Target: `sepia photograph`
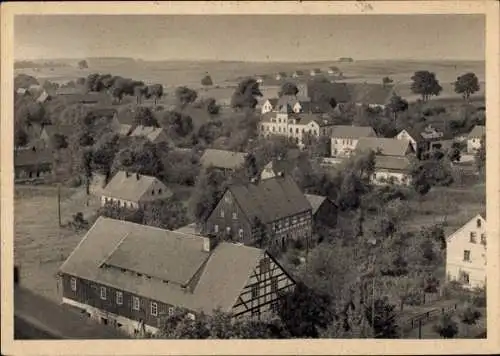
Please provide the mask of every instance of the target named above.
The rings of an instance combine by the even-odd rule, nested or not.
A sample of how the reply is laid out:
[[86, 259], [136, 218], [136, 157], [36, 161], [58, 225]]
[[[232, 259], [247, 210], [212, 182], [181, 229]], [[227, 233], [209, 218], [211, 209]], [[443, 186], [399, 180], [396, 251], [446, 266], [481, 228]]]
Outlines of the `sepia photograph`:
[[483, 13], [367, 14], [377, 3], [355, 2], [358, 13], [181, 14], [161, 13], [34, 13], [13, 15], [9, 100], [12, 111], [2, 118], [2, 151], [10, 150], [12, 167], [2, 162], [2, 185], [11, 180], [13, 265], [12, 327], [14, 340], [272, 340], [329, 339], [436, 340], [484, 339], [495, 330], [487, 330], [487, 249], [496, 232], [488, 228], [494, 216], [487, 215], [487, 122], [486, 85], [497, 78], [487, 74], [487, 16]]

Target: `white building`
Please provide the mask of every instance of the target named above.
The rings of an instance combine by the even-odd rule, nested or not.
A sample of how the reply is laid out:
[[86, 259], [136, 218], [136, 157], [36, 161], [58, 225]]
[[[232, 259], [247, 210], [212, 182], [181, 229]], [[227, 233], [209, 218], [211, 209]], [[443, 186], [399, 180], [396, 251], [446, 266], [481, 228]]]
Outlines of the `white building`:
[[467, 138], [467, 151], [470, 155], [471, 154], [475, 153], [481, 146], [481, 141], [483, 136], [485, 136], [486, 132], [485, 126], [477, 125], [476, 125], [469, 134]]
[[448, 280], [458, 281], [468, 288], [483, 287], [486, 282], [486, 246], [487, 234], [486, 221], [479, 213], [454, 233], [447, 237], [446, 244], [446, 272]]
[[355, 149], [360, 138], [365, 137], [376, 137], [376, 134], [372, 127], [366, 126], [357, 126], [337, 125], [337, 126], [332, 127], [330, 138], [331, 136], [331, 157], [345, 157], [350, 156]]

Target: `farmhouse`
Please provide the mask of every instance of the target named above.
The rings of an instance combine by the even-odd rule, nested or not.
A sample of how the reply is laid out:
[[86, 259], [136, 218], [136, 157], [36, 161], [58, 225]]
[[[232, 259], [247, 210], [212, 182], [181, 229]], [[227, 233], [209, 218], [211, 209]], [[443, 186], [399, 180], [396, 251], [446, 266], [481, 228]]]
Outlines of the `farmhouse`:
[[408, 141], [404, 140], [399, 140], [392, 138], [370, 137], [361, 137], [358, 142], [355, 148], [356, 152], [367, 152], [371, 150], [373, 151], [378, 155], [388, 156], [403, 157], [408, 156], [414, 153], [413, 147]]
[[453, 140], [442, 131], [430, 125], [429, 125], [422, 129], [415, 128], [409, 129], [403, 129], [395, 138], [399, 140], [406, 140], [410, 142], [419, 159], [424, 159], [429, 156], [431, 151], [451, 147]]
[[356, 126], [338, 125], [333, 127], [330, 135], [331, 139], [331, 157], [345, 157], [350, 156], [355, 149], [357, 145], [359, 140], [364, 137], [376, 137], [376, 134], [372, 127], [366, 126]]
[[52, 176], [53, 168], [53, 161], [52, 153], [47, 149], [38, 150], [34, 147], [31, 149], [16, 151], [14, 157], [14, 173], [15, 183], [19, 182], [43, 179], [46, 179]]
[[243, 152], [237, 152], [224, 150], [214, 149], [206, 149], [200, 159], [200, 162], [203, 168], [215, 168], [225, 172], [233, 172], [238, 169], [242, 167], [248, 154]]
[[398, 185], [409, 185], [411, 182], [411, 178], [410, 167], [411, 163], [408, 157], [387, 156], [379, 155], [375, 157], [375, 167], [374, 172], [371, 178], [371, 183], [377, 185], [395, 184]]
[[315, 69], [310, 70], [309, 74], [311, 75], [309, 76], [316, 76], [321, 74], [322, 73], [320, 69], [319, 68], [315, 68]]
[[131, 334], [156, 334], [160, 328], [161, 318], [172, 314], [175, 307], [185, 310], [192, 319], [201, 312], [211, 315], [215, 309], [230, 313], [235, 317], [245, 316], [258, 318], [277, 309], [280, 293], [293, 290], [295, 282], [270, 255], [261, 249], [225, 242], [217, 244], [210, 238], [170, 231], [120, 220], [99, 217], [96, 222], [61, 267], [59, 273], [62, 283], [62, 302], [80, 309], [101, 323], [113, 325]]
[[335, 66], [331, 66], [327, 68], [327, 73], [330, 75], [337, 75], [341, 73], [338, 67]]
[[288, 104], [292, 109], [292, 111], [296, 113], [305, 112], [309, 111], [310, 103], [309, 98], [302, 97], [298, 97], [294, 95], [284, 95], [279, 98], [268, 99], [262, 106], [261, 110], [262, 114], [273, 111], [279, 111], [280, 108]]
[[103, 206], [108, 203], [112, 203], [116, 204], [120, 207], [136, 209], [141, 208], [155, 201], [167, 199], [172, 196], [172, 192], [160, 181], [157, 178], [137, 173], [132, 173], [119, 171], [103, 189], [101, 199], [101, 205]]
[[487, 236], [486, 219], [482, 216], [478, 214], [446, 239], [446, 271], [448, 280], [452, 280], [460, 282], [467, 288], [483, 287], [486, 283], [486, 244]]
[[309, 202], [312, 208], [312, 213], [314, 226], [318, 225], [322, 225], [330, 227], [335, 227], [337, 222], [337, 215], [338, 207], [330, 198], [323, 196], [309, 194], [305, 194], [305, 196]]
[[306, 73], [302, 70], [297, 70], [293, 72], [291, 76], [294, 78], [299, 78], [304, 76], [305, 74]]
[[287, 77], [287, 73], [283, 72], [279, 72], [275, 75], [275, 79], [277, 80], [281, 80], [286, 78]]
[[467, 138], [467, 152], [470, 154], [475, 153], [481, 146], [481, 141], [485, 135], [486, 134], [486, 130], [485, 126], [477, 125], [476, 125], [468, 135]]
[[311, 236], [312, 224], [312, 209], [310, 203], [290, 176], [282, 175], [276, 177], [249, 183], [229, 186], [222, 197], [206, 220], [203, 228], [205, 233], [214, 235], [227, 240], [240, 242], [249, 245], [260, 245], [262, 241], [266, 241], [273, 245], [284, 247], [292, 241], [297, 240], [308, 241]]
[[155, 144], [162, 142], [168, 142], [169, 138], [164, 129], [158, 127], [138, 125], [130, 134], [131, 137], [145, 137], [151, 142]]

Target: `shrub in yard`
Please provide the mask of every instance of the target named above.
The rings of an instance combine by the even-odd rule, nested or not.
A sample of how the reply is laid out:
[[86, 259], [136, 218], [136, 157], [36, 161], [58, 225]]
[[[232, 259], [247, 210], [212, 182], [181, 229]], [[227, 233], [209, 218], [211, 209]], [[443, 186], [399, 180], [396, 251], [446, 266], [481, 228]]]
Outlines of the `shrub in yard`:
[[460, 316], [461, 322], [468, 325], [472, 325], [476, 323], [477, 321], [482, 315], [480, 311], [470, 306], [468, 306], [461, 314]]
[[433, 326], [433, 330], [437, 333], [443, 338], [453, 338], [457, 335], [458, 331], [458, 327], [457, 323], [453, 320], [452, 316], [448, 313], [446, 313], [441, 316], [438, 322], [438, 323]]
[[475, 292], [472, 297], [471, 300], [471, 301], [474, 306], [479, 308], [486, 307], [486, 290], [485, 288], [481, 288], [476, 291], [473, 292]]

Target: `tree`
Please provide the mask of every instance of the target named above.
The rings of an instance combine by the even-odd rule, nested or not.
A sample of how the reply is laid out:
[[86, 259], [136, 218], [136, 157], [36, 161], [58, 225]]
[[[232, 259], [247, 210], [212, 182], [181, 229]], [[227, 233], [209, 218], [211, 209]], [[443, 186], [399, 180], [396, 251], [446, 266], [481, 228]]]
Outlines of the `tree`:
[[201, 172], [196, 182], [194, 190], [191, 196], [189, 204], [191, 212], [195, 219], [198, 223], [202, 222], [207, 218], [214, 208], [215, 206], [222, 196], [228, 184], [226, 177], [220, 172], [214, 169], [209, 168]]
[[197, 98], [198, 95], [197, 92], [185, 86], [181, 86], [176, 89], [175, 94], [176, 97], [178, 101], [182, 108], [186, 107], [188, 104], [192, 104]]
[[382, 80], [383, 86], [385, 87], [393, 83], [394, 81], [394, 80], [387, 76], [385, 77], [383, 77]]
[[155, 107], [157, 105], [157, 101], [161, 99], [162, 98], [164, 94], [164, 90], [162, 85], [160, 84], [154, 84], [147, 87], [147, 96], [149, 97], [153, 97], [154, 99], [154, 103]]
[[65, 135], [57, 133], [53, 135], [52, 139], [52, 143], [53, 147], [57, 150], [65, 148], [69, 147], [68, 146], [68, 139]]
[[398, 326], [396, 320], [396, 314], [394, 310], [395, 309], [394, 305], [387, 303], [389, 302], [385, 299], [376, 299], [373, 304], [374, 308], [374, 314], [372, 314], [372, 304], [368, 305], [365, 310], [365, 317], [369, 322], [373, 330], [374, 337], [377, 338], [393, 339], [399, 337]]
[[137, 106], [134, 112], [134, 125], [138, 125], [149, 126], [159, 127], [159, 125], [153, 113], [150, 108], [142, 106]]
[[190, 116], [177, 111], [165, 111], [161, 117], [162, 127], [168, 127], [171, 133], [179, 137], [185, 137], [192, 132], [194, 127], [192, 119]]
[[78, 63], [78, 68], [81, 69], [86, 69], [88, 68], [88, 64], [86, 60], [80, 60]]
[[407, 110], [408, 110], [408, 102], [402, 98], [402, 97], [395, 94], [393, 94], [388, 104], [387, 103], [387, 107], [393, 115], [394, 122], [397, 118], [397, 116], [399, 112], [403, 112]]
[[14, 90], [16, 90], [20, 88], [28, 88], [32, 85], [39, 85], [39, 84], [38, 80], [34, 77], [26, 74], [21, 73], [21, 74], [16, 75], [14, 79]]
[[213, 98], [207, 98], [204, 102], [204, 104], [208, 113], [211, 115], [216, 115], [218, 114], [220, 110], [220, 106], [217, 104], [215, 99]]
[[457, 335], [458, 331], [458, 326], [456, 322], [452, 318], [451, 314], [447, 313], [441, 316], [438, 322], [438, 323], [433, 326], [433, 330], [437, 333], [443, 338], [453, 338]]
[[256, 107], [257, 103], [256, 97], [262, 97], [262, 92], [260, 91], [259, 84], [255, 79], [251, 78], [246, 78], [240, 82], [238, 86], [232, 96], [231, 101], [231, 106], [236, 109], [250, 108], [253, 109]]
[[82, 152], [82, 162], [83, 172], [85, 177], [86, 183], [86, 193], [88, 197], [90, 194], [90, 186], [92, 178], [92, 170], [93, 152], [91, 149], [87, 149]]
[[447, 152], [447, 155], [450, 161], [453, 162], [460, 162], [461, 158], [461, 154], [460, 143], [458, 143], [454, 142]]
[[28, 135], [25, 130], [21, 127], [17, 127], [15, 131], [14, 138], [14, 143], [15, 147], [22, 147], [28, 144]]
[[187, 212], [186, 208], [183, 206], [182, 202], [173, 197], [164, 201], [157, 201], [151, 204], [148, 204], [144, 210], [143, 224], [158, 227], [169, 230], [174, 230], [188, 223]]
[[136, 96], [136, 102], [137, 104], [141, 104], [142, 100], [142, 98], [146, 96], [147, 94], [147, 87], [136, 86], [134, 89], [134, 96]]
[[419, 194], [424, 195], [428, 193], [433, 186], [449, 186], [453, 181], [453, 174], [452, 176], [450, 161], [441, 152], [437, 152], [435, 155], [425, 160], [420, 161], [414, 160], [411, 165], [410, 172], [412, 180], [412, 184], [414, 188]]
[[201, 85], [206, 86], [212, 86], [213, 84], [212, 78], [208, 74], [204, 76], [201, 81]]
[[281, 88], [278, 95], [281, 97], [281, 96], [292, 95], [290, 96], [295, 96], [298, 94], [299, 90], [295, 84], [291, 82], [285, 82], [281, 87]]
[[458, 77], [454, 84], [454, 89], [457, 94], [461, 94], [465, 101], [469, 101], [471, 95], [480, 90], [479, 80], [475, 73], [469, 72]]
[[442, 88], [439, 83], [434, 73], [427, 71], [416, 71], [411, 78], [412, 80], [411, 89], [413, 93], [421, 95], [424, 102], [427, 102], [431, 96], [438, 96], [442, 90]]
[[475, 162], [478, 169], [480, 173], [484, 173], [486, 168], [486, 141], [485, 143], [486, 138], [484, 135], [481, 139], [480, 146], [475, 155]]
[[130, 144], [124, 146], [121, 150], [118, 151], [114, 159], [112, 171], [121, 170], [152, 176], [159, 176], [163, 171], [163, 166], [157, 146], [149, 141], [147, 138], [130, 138], [128, 142]]
[[111, 132], [105, 134], [101, 136], [97, 142], [95, 143], [93, 155], [93, 164], [96, 170], [102, 174], [104, 174], [106, 178], [106, 184], [109, 179], [111, 174], [111, 170], [114, 159], [116, 155], [119, 150], [119, 136], [115, 133]]
[[108, 202], [97, 211], [97, 216], [102, 216], [114, 219], [127, 221], [136, 223], [141, 224], [143, 223], [143, 217], [144, 213], [143, 210], [134, 208], [121, 206], [116, 202]]

